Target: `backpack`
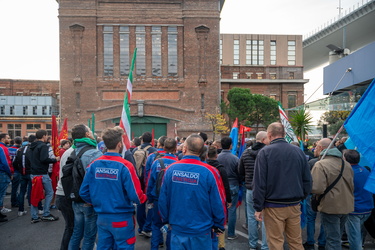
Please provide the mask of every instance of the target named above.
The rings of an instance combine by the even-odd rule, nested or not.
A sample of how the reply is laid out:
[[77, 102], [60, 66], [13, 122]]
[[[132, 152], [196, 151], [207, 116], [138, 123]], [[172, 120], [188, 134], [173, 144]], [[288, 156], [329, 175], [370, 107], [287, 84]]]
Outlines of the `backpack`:
[[85, 175], [86, 171], [82, 164], [81, 160], [81, 156], [87, 151], [91, 149], [96, 149], [92, 146], [86, 146], [80, 150], [77, 156], [75, 150], [71, 153], [67, 160], [65, 165], [62, 168], [62, 172], [63, 176], [61, 177], [61, 181], [66, 198], [73, 201], [78, 202], [84, 202], [82, 198], [79, 195], [79, 191]]
[[136, 164], [136, 172], [138, 177], [141, 178], [143, 177], [144, 168], [146, 163], [146, 159], [147, 159], [149, 153], [147, 149], [151, 147], [150, 145], [143, 148], [141, 148], [141, 146], [138, 146], [136, 151], [135, 149], [133, 156]]
[[31, 167], [29, 158], [28, 157], [29, 145], [27, 145], [22, 147], [17, 150], [16, 155], [13, 161], [13, 165], [16, 170], [17, 170], [23, 175], [29, 174], [30, 172]]
[[159, 158], [158, 160], [161, 168], [160, 171], [157, 176], [156, 181], [156, 196], [159, 197], [162, 183], [164, 176], [166, 167], [165, 166], [163, 159]]

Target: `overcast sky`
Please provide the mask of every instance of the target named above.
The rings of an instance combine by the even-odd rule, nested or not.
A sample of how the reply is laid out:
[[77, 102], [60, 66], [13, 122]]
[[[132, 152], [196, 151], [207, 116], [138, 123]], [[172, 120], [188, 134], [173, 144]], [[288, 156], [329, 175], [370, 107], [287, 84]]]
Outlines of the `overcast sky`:
[[[59, 80], [59, 39], [58, 14], [58, 3], [54, 0], [0, 0], [0, 78], [17, 79], [53, 80]], [[226, 0], [221, 15], [221, 33], [277, 34], [297, 34], [304, 35], [320, 27], [332, 19], [337, 17], [339, 13], [338, 7], [340, 0], [265, 0], [260, 1], [248, 0]], [[306, 72], [305, 78], [310, 80], [310, 89], [322, 84], [322, 69], [315, 72]], [[341, 5], [343, 14], [350, 9], [356, 8], [369, 0], [341, 0]], [[321, 95], [322, 90], [316, 94]], [[313, 93], [314, 89], [308, 92]]]

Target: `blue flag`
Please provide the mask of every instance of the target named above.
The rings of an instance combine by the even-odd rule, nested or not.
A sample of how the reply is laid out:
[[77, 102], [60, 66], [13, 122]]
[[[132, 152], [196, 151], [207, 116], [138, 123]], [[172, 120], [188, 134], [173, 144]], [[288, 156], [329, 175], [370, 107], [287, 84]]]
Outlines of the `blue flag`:
[[231, 152], [235, 155], [237, 154], [237, 150], [238, 136], [238, 119], [237, 117], [233, 124], [230, 134], [230, 138], [232, 139], [232, 150]]
[[375, 194], [375, 171], [374, 167], [375, 159], [375, 115], [375, 78], [365, 92], [359, 101], [346, 120], [344, 126], [350, 136], [351, 139], [357, 147], [359, 152], [369, 161], [370, 167], [373, 170], [365, 186], [365, 189]]

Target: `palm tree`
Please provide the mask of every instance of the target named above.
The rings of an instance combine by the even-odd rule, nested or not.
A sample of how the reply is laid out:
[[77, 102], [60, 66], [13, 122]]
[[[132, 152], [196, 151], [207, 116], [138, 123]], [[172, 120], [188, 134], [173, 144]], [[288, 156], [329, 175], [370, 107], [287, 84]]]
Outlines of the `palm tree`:
[[300, 138], [303, 142], [305, 140], [305, 136], [307, 133], [312, 131], [311, 125], [310, 124], [312, 119], [313, 119], [312, 115], [303, 108], [292, 112], [290, 122], [295, 131], [295, 133], [299, 139]]

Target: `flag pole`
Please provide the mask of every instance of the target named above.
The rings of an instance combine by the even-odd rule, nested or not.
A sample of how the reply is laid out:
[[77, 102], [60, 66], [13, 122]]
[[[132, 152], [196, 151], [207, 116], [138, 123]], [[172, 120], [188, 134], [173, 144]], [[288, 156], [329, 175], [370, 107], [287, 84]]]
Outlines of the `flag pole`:
[[337, 137], [341, 132], [344, 126], [344, 123], [339, 129], [337, 133], [335, 135], [331, 142], [324, 153], [321, 159], [320, 160], [324, 159], [329, 149], [331, 148]]

